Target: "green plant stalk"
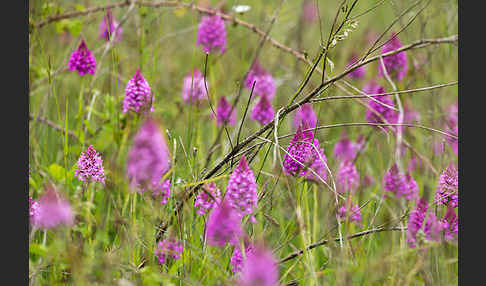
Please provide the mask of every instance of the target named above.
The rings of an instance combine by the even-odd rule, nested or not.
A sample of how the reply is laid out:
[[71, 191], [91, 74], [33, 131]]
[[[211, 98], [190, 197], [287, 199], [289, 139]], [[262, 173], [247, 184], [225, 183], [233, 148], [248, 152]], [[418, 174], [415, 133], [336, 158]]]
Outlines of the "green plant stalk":
[[[296, 183], [301, 186], [298, 191], [297, 203], [296, 208], [297, 215], [297, 219], [301, 221], [301, 224], [299, 228], [299, 231], [301, 239], [301, 248], [304, 249], [304, 256], [307, 263], [303, 263], [306, 267], [308, 272], [312, 279], [312, 283], [309, 285], [317, 285], [317, 280], [314, 269], [313, 264], [313, 257], [310, 251], [306, 250], [306, 246], [310, 244], [309, 239], [308, 229], [309, 225], [308, 215], [309, 211], [308, 212], [307, 191], [307, 183], [301, 176]], [[305, 221], [304, 223], [303, 218]]]
[[319, 224], [318, 209], [319, 211], [318, 202], [318, 185], [314, 183], [312, 188], [313, 190], [313, 198], [314, 202], [313, 211], [313, 226], [312, 241], [317, 241], [317, 235], [319, 231]]

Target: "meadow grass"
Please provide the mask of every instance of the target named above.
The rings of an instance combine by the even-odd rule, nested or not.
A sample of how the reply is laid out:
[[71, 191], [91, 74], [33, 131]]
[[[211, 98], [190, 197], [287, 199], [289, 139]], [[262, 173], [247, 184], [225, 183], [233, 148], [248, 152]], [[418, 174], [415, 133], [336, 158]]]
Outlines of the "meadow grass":
[[[207, 73], [209, 99], [214, 108], [220, 96], [226, 96], [230, 103], [238, 96], [243, 77], [250, 67], [261, 38], [251, 30], [226, 20], [227, 44], [226, 53], [206, 55], [195, 43], [201, 15], [186, 7], [152, 7], [135, 5], [126, 17], [122, 40], [105, 51], [106, 42], [98, 37], [98, 25], [105, 13], [99, 12], [54, 22], [33, 30], [29, 35], [29, 72], [30, 98], [29, 153], [30, 176], [29, 195], [36, 199], [43, 195], [46, 183], [51, 182], [70, 202], [75, 214], [75, 225], [51, 230], [31, 230], [29, 245], [29, 281], [35, 285], [234, 285], [235, 281], [229, 263], [233, 247], [220, 248], [207, 245], [204, 235], [207, 217], [196, 214], [193, 197], [183, 204], [182, 211], [176, 214], [177, 205], [234, 146], [262, 127], [248, 116], [257, 99], [252, 97], [246, 118], [242, 123], [250, 91], [243, 88], [236, 108], [236, 125], [226, 126], [228, 134], [217, 125], [207, 102], [185, 104], [181, 96], [183, 78], [195, 68]], [[244, 218], [242, 224], [252, 241], [262, 241], [278, 261], [311, 244], [326, 240], [330, 241], [278, 265], [281, 285], [454, 285], [458, 283], [458, 242], [428, 242], [418, 248], [410, 248], [406, 241], [406, 230], [377, 232], [338, 242], [333, 239], [384, 226], [406, 228], [408, 219], [407, 213], [415, 207], [415, 201], [385, 197], [381, 179], [395, 161], [396, 135], [371, 126], [345, 126], [318, 130], [315, 134], [324, 150], [332, 175], [336, 174], [339, 164], [332, 152], [344, 129], [353, 141], [360, 135], [369, 136], [365, 149], [355, 162], [361, 177], [370, 176], [375, 181], [366, 187], [362, 185], [352, 199], [361, 206], [362, 226], [346, 220], [337, 225], [335, 195], [325, 184], [284, 175], [279, 160], [292, 137], [279, 139], [278, 145], [265, 143], [249, 166], [257, 178], [259, 199], [255, 224]], [[418, 2], [389, 31], [397, 31], [406, 26], [399, 37], [404, 45], [422, 39], [442, 38], [457, 34], [457, 3], [453, 1], [381, 1], [359, 0], [351, 16], [360, 14], [380, 2], [371, 12], [357, 18], [359, 26], [327, 53], [326, 75], [333, 77], [344, 71], [353, 52], [361, 56], [371, 47], [366, 37], [370, 32], [379, 36], [401, 12]], [[161, 122], [171, 154], [172, 167], [164, 178], [170, 179], [172, 196], [166, 205], [133, 191], [125, 174], [127, 153], [144, 116], [140, 114], [120, 112], [126, 84], [138, 68], [142, 70], [155, 96], [153, 117]], [[326, 41], [341, 1], [319, 1], [321, 23], [299, 23], [303, 1], [283, 1], [268, 36], [315, 59]], [[457, 45], [441, 44], [406, 51], [410, 71], [402, 82], [395, 82], [398, 91], [457, 81], [458, 62]], [[446, 140], [441, 134], [416, 128], [404, 128], [403, 138], [428, 160], [435, 172], [424, 162], [412, 174], [418, 185], [420, 194], [432, 203], [440, 173], [452, 162], [457, 164], [457, 156], [446, 143], [441, 155], [434, 153], [434, 143]], [[272, 103], [276, 111], [290, 102], [303, 82], [311, 66], [264, 41], [258, 60], [275, 79], [277, 91]], [[421, 125], [443, 130], [447, 107], [457, 102], [458, 89], [453, 86], [400, 95], [401, 102], [419, 112]], [[351, 99], [313, 102], [319, 126], [341, 123], [366, 122], [364, 106]], [[213, 7], [222, 2], [227, 14], [234, 5], [250, 5], [250, 11], [234, 16], [265, 31], [281, 1], [199, 1]], [[80, 182], [74, 175], [78, 157], [91, 144], [102, 154], [107, 184]], [[115, 1], [29, 1], [30, 18], [36, 23], [56, 14], [108, 4]], [[76, 72], [66, 71], [69, 57], [79, 43], [84, 38], [97, 60], [96, 75], [79, 76]], [[181, 258], [159, 266], [154, 254], [161, 226], [166, 227], [164, 235], [173, 235], [183, 242], [184, 249]], [[378, 61], [368, 64], [365, 79], [344, 79], [359, 89], [374, 78], [390, 92], [392, 88], [385, 78], [378, 78]], [[238, 164], [239, 155], [231, 165], [229, 161], [210, 179], [225, 193], [230, 171]], [[300, 100], [321, 84], [321, 74], [314, 72], [296, 100]], [[278, 136], [294, 133], [291, 123], [292, 113], [278, 123]], [[348, 95], [331, 84], [320, 97]], [[115, 19], [120, 20], [129, 10], [128, 6], [112, 9]], [[412, 154], [408, 148], [401, 158], [402, 167], [406, 168]], [[443, 217], [446, 207], [434, 206], [437, 217]], [[54, 122], [59, 128], [54, 128], [38, 117]], [[209, 150], [218, 137], [215, 150]], [[213, 152], [206, 168], [206, 157]], [[421, 10], [409, 26], [405, 25]], [[62, 131], [71, 130], [75, 137]], [[268, 139], [275, 143], [272, 132]], [[344, 1], [348, 8], [353, 1]], [[263, 142], [260, 137], [252, 143]]]

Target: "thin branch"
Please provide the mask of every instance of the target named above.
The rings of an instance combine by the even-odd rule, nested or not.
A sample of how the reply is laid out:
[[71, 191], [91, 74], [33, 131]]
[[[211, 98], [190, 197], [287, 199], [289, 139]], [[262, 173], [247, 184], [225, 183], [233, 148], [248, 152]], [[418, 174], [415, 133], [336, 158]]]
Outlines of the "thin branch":
[[[300, 101], [289, 106], [283, 108], [281, 115], [282, 119], [288, 114], [304, 104], [308, 102], [319, 94], [320, 94], [321, 90], [341, 79], [354, 70], [359, 67], [377, 60], [381, 58], [393, 55], [406, 50], [424, 47], [433, 44], [452, 43], [457, 42], [458, 38], [457, 34], [449, 37], [436, 39], [425, 39], [417, 41], [411, 44], [405, 45], [398, 49], [372, 57], [358, 64], [336, 76], [321, 84], [313, 90], [313, 91]], [[245, 146], [257, 138], [267, 130], [274, 127], [274, 120], [273, 120], [235, 146], [232, 151], [225, 156], [222, 160], [205, 175], [204, 179], [208, 179], [213, 175], [229, 160]], [[199, 189], [200, 185], [194, 187], [187, 195], [187, 199], [191, 197]]]
[[[385, 30], [375, 41], [365, 54], [358, 62], [360, 62], [364, 60], [373, 52], [376, 45], [385, 35], [393, 26], [399, 20], [413, 8], [419, 4], [422, 0], [418, 0], [412, 5], [403, 11], [400, 15], [395, 18]], [[380, 47], [379, 45], [378, 49]]]
[[422, 48], [431, 45], [441, 44], [448, 43], [456, 43], [458, 40], [458, 35], [456, 34], [451, 36], [442, 38], [430, 39], [425, 39], [419, 40], [407, 45], [405, 45], [398, 49], [385, 53], [377, 55], [354, 65], [339, 75], [332, 78], [327, 82], [334, 82], [342, 78], [348, 74], [348, 73], [353, 71], [362, 66], [374, 61], [379, 60], [381, 56], [384, 58], [407, 50], [414, 49]]
[[[48, 119], [41, 116], [39, 116], [35, 119], [38, 121], [44, 123], [49, 126], [63, 133], [65, 132], [65, 129], [57, 124]], [[71, 130], [67, 130], [67, 134], [71, 136], [73, 138], [79, 141], [79, 139], [77, 135], [72, 131]], [[29, 120], [35, 120], [33, 115], [29, 115]]]
[[[314, 64], [305, 55], [305, 54], [295, 50], [282, 44], [270, 37], [263, 31], [258, 28], [254, 25], [234, 17], [234, 16], [222, 13], [218, 11], [206, 8], [200, 7], [194, 4], [182, 3], [175, 1], [145, 2], [140, 1], [134, 1], [135, 4], [140, 6], [161, 7], [176, 7], [183, 6], [202, 13], [221, 16], [221, 18], [232, 22], [235, 24], [240, 25], [254, 32], [275, 47], [291, 54], [298, 59], [312, 66]], [[127, 6], [132, 3], [129, 1], [122, 2], [86, 9], [83, 11], [76, 11], [56, 16], [51, 17], [46, 20], [40, 22], [35, 25], [38, 28], [50, 23], [64, 19], [71, 18], [101, 11], [108, 8], [117, 8]], [[426, 40], [424, 40], [413, 43], [411, 48], [421, 48], [431, 44], [450, 43], [455, 43], [459, 39], [457, 34], [446, 38]], [[360, 64], [351, 68], [350, 72], [361, 66]], [[409, 47], [403, 50], [411, 49]], [[318, 69], [319, 73], [323, 72]], [[370, 61], [366, 61], [367, 64]]]
[[[320, 126], [316, 128], [317, 130], [337, 127], [354, 126], [396, 126], [413, 127], [422, 129], [441, 134], [450, 137], [454, 139], [458, 139], [458, 136], [436, 129], [429, 127], [421, 125], [404, 123], [400, 124], [396, 123], [397, 124], [389, 123], [375, 123], [363, 122], [361, 123], [344, 123], [321, 126]], [[293, 136], [293, 134], [287, 134], [289, 135], [285, 135], [285, 137]], [[305, 130], [311, 131], [316, 129], [313, 128]]]
[[[387, 228], [381, 227], [383, 228], [376, 228], [367, 230], [350, 235], [346, 237], [347, 240], [367, 235], [374, 233], [386, 231], [402, 231], [407, 230], [407, 227], [397, 227]], [[306, 247], [307, 251], [315, 248], [329, 243], [330, 242], [337, 242], [341, 239], [340, 238], [337, 238], [329, 240], [324, 240], [320, 242], [312, 244]], [[295, 258], [304, 253], [304, 251], [303, 250], [299, 250], [280, 260], [278, 263], [279, 264], [283, 263]]]
[[[390, 92], [386, 93], [380, 93], [364, 95], [357, 95], [359, 94], [348, 96], [336, 96], [330, 97], [316, 98], [309, 101], [311, 102], [317, 102], [330, 100], [347, 99], [355, 99], [373, 97], [387, 96], [390, 95]], [[441, 88], [444, 87], [453, 86], [458, 84], [458, 81], [454, 81], [456, 82], [453, 82], [426, 87], [406, 90], [400, 91], [396, 91], [392, 92], [395, 94], [400, 94], [413, 93], [417, 92], [424, 91]]]
[[385, 0], [383, 0], [379, 2], [375, 4], [375, 5], [361, 13], [357, 15], [350, 18], [349, 17], [349, 21], [356, 19], [370, 12], [385, 2]]
[[[45, 20], [39, 22], [35, 24], [35, 28], [40, 28], [50, 23], [59, 21], [65, 19], [73, 18], [88, 15], [97, 12], [103, 11], [107, 9], [124, 7], [125, 6], [129, 6], [132, 2], [138, 5], [143, 6], [150, 6], [154, 7], [165, 6], [169, 7], [170, 6], [177, 6], [180, 4], [179, 1], [170, 1], [154, 2], [154, 3], [139, 1], [134, 1], [126, 0], [121, 2], [104, 5], [85, 9], [81, 11], [73, 11], [63, 14], [50, 17]], [[157, 6], [153, 6], [157, 4]]]

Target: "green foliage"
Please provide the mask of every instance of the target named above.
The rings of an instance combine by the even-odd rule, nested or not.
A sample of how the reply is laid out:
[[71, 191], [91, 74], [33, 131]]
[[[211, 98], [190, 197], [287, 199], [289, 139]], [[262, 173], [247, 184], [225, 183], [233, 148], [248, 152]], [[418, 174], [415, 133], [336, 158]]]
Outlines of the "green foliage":
[[81, 20], [69, 20], [65, 19], [56, 23], [56, 30], [58, 34], [61, 34], [67, 31], [68, 32], [73, 36], [77, 36], [81, 33], [82, 29], [82, 25], [83, 25]]
[[[227, 134], [217, 126], [208, 103], [186, 105], [181, 98], [183, 79], [194, 67], [204, 72], [205, 54], [195, 44], [200, 14], [188, 7], [147, 7], [138, 5], [127, 16], [122, 41], [113, 45], [105, 52], [106, 42], [99, 38], [98, 24], [103, 18], [103, 11], [53, 22], [31, 32], [29, 51], [30, 114], [47, 119], [56, 126], [39, 121], [29, 121], [30, 163], [29, 195], [38, 201], [47, 183], [52, 183], [70, 202], [75, 214], [75, 226], [46, 231], [30, 229], [29, 258], [29, 274], [33, 285], [236, 285], [229, 263], [233, 251], [232, 247], [219, 248], [205, 245], [204, 231], [208, 216], [198, 216], [193, 207], [195, 198], [190, 198], [179, 213], [175, 213], [177, 202], [185, 197], [194, 185], [213, 181], [224, 194], [231, 169], [227, 163], [207, 181], [202, 179], [231, 149]], [[244, 219], [243, 226], [251, 241], [263, 241], [278, 261], [309, 244], [325, 240], [329, 242], [279, 265], [281, 286], [293, 282], [305, 285], [453, 285], [458, 281], [458, 251], [456, 242], [426, 243], [423, 249], [409, 249], [404, 231], [385, 231], [343, 241], [343, 247], [331, 240], [339, 237], [336, 216], [335, 196], [325, 184], [306, 183], [284, 175], [281, 171], [279, 157], [270, 144], [265, 144], [250, 166], [258, 178], [259, 201], [256, 224]], [[406, 226], [408, 217], [398, 220], [416, 205], [412, 202], [383, 197], [382, 176], [394, 161], [396, 140], [392, 134], [365, 126], [320, 129], [316, 134], [327, 157], [330, 170], [335, 178], [339, 163], [333, 156], [333, 149], [344, 129], [354, 142], [360, 135], [370, 135], [366, 149], [357, 159], [356, 166], [362, 178], [367, 175], [375, 180], [368, 186], [362, 185], [352, 199], [361, 206], [362, 226], [343, 221], [340, 231], [343, 237], [383, 225]], [[153, 116], [160, 122], [173, 157], [171, 172], [166, 176], [172, 183], [170, 203], [162, 205], [147, 192], [142, 194], [129, 184], [125, 173], [127, 152], [145, 115], [122, 114], [122, 105], [126, 83], [140, 66], [155, 96]], [[224, 55], [210, 54], [207, 67], [209, 95], [213, 108], [223, 94], [231, 103], [237, 97], [241, 81], [251, 64], [261, 38], [250, 29], [227, 21], [227, 50]], [[363, 55], [371, 45], [366, 38], [376, 39], [398, 15], [416, 1], [384, 1], [366, 14], [346, 23], [326, 57], [326, 76], [335, 76], [344, 71], [352, 54]], [[302, 1], [285, 1], [268, 36], [314, 60], [326, 43], [335, 14], [341, 1], [319, 2], [322, 24], [301, 22]], [[396, 84], [398, 91], [457, 81], [457, 46], [445, 44], [406, 51], [410, 70], [404, 81]], [[259, 61], [276, 79], [278, 90], [272, 103], [275, 110], [288, 104], [301, 85], [310, 67], [292, 55], [266, 41], [260, 50]], [[415, 128], [406, 128], [403, 136], [426, 160], [412, 174], [420, 189], [420, 195], [432, 201], [439, 179], [430, 166], [439, 172], [458, 158], [447, 145], [444, 153], [437, 157], [432, 143], [445, 139], [438, 134]], [[457, 33], [457, 1], [433, 1], [399, 36], [404, 45], [423, 38], [441, 38]], [[442, 130], [447, 106], [457, 101], [457, 86], [400, 95], [402, 102], [420, 113], [422, 125]], [[329, 100], [313, 104], [321, 125], [364, 121], [365, 107], [356, 100]], [[117, 2], [111, 1], [89, 1], [79, 4], [74, 1], [33, 1], [29, 18], [32, 26], [52, 16]], [[74, 176], [77, 160], [90, 144], [102, 155], [107, 183], [82, 183]], [[81, 36], [97, 59], [96, 75], [81, 76], [66, 69], [68, 59]], [[266, 31], [280, 1], [244, 1], [252, 9], [235, 17]], [[356, 80], [344, 77], [346, 92], [332, 84], [320, 97], [355, 95], [371, 79], [390, 90], [390, 85], [385, 79], [377, 77], [377, 62], [367, 65], [366, 79]], [[183, 242], [184, 251], [180, 260], [169, 259], [165, 265], [159, 265], [154, 253], [162, 227], [171, 221], [162, 237], [172, 235]], [[234, 145], [250, 92], [243, 88], [236, 110], [238, 124], [226, 127]], [[241, 130], [240, 142], [262, 127], [248, 117], [256, 101], [256, 96], [250, 103], [247, 116]], [[321, 83], [321, 74], [315, 72], [296, 100], [300, 100]], [[291, 113], [279, 123], [278, 136], [294, 133]], [[380, 2], [373, 0], [359, 0], [351, 15], [355, 17]], [[389, 31], [397, 31], [420, 10], [421, 6], [414, 8]], [[128, 10], [128, 5], [111, 9], [118, 22]], [[407, 148], [402, 157], [402, 168], [406, 169], [413, 152]], [[226, 1], [222, 10], [229, 14], [233, 5], [241, 5], [240, 1]], [[340, 13], [338, 24], [354, 1], [349, 0]], [[278, 142], [284, 149], [291, 138], [281, 138]], [[242, 149], [263, 141], [265, 134]], [[446, 210], [437, 206], [437, 216], [442, 217]], [[194, 1], [208, 3], [213, 7], [221, 1]], [[64, 129], [71, 131], [75, 136], [65, 136]], [[267, 139], [273, 140], [273, 131]]]

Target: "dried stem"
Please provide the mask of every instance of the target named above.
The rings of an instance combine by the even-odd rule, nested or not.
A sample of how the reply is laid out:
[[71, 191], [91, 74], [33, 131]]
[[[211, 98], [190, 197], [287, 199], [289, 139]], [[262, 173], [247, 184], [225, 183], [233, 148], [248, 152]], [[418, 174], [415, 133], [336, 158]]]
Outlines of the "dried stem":
[[[387, 228], [383, 227], [381, 228], [375, 228], [367, 230], [350, 235], [346, 237], [347, 240], [359, 237], [368, 235], [374, 233], [386, 231], [402, 231], [407, 230], [407, 227], [401, 228], [403, 227], [397, 227]], [[336, 242], [340, 241], [340, 238], [336, 238], [334, 239], [328, 240], [324, 240], [320, 242], [312, 244], [306, 247], [307, 251], [312, 249], [329, 243], [330, 242]], [[280, 264], [295, 258], [304, 253], [304, 250], [299, 250], [282, 259], [278, 262]]]
[[[35, 119], [33, 115], [29, 115], [29, 120], [37, 120], [38, 121], [44, 123], [49, 126], [56, 130], [57, 130], [63, 133], [66, 132], [64, 128], [46, 118], [39, 116]], [[73, 138], [79, 141], [79, 139], [77, 135], [72, 131], [71, 130], [67, 130], [67, 134], [71, 136]]]

